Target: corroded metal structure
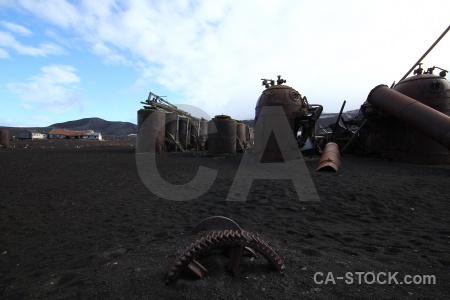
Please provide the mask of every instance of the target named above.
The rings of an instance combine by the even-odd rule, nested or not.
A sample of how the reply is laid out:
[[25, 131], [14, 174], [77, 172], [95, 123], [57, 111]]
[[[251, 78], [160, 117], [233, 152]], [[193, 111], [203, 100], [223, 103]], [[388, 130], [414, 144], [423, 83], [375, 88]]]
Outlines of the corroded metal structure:
[[228, 116], [224, 115], [218, 115], [208, 122], [208, 140], [207, 149], [209, 153], [214, 154], [221, 154], [228, 153], [232, 154], [236, 153], [236, 128], [237, 124], [235, 120]]
[[229, 267], [233, 272], [236, 277], [239, 273], [239, 269], [244, 251], [249, 252], [252, 256], [257, 257], [255, 250], [264, 255], [278, 271], [282, 271], [286, 268], [282, 259], [274, 249], [266, 242], [257, 235], [243, 229], [234, 221], [228, 218], [221, 216], [213, 216], [203, 220], [191, 231], [194, 233], [210, 230], [220, 230], [208, 234], [189, 246], [176, 260], [168, 275], [166, 284], [171, 284], [176, 281], [184, 270], [188, 269], [199, 278], [203, 278], [207, 270], [197, 259], [202, 256], [215, 249], [220, 249], [224, 248], [230, 250], [231, 260]]
[[166, 145], [167, 149], [169, 152], [178, 150], [177, 149], [177, 143], [179, 143], [178, 131], [179, 119], [179, 115], [173, 112], [167, 112], [166, 115], [166, 123], [165, 128], [166, 132], [165, 132], [167, 144]]
[[320, 159], [319, 160], [316, 170], [318, 171], [322, 170], [323, 171], [337, 171], [340, 164], [340, 154], [338, 145], [336, 143], [330, 142], [331, 143], [327, 143], [322, 154]]
[[[369, 136], [372, 143], [370, 147], [379, 149], [384, 157], [393, 158], [403, 161], [422, 163], [450, 163], [450, 84], [444, 77], [431, 74], [421, 74], [420, 66], [415, 76], [409, 77], [401, 81], [392, 89], [384, 85], [377, 86], [370, 93], [366, 103], [361, 107], [368, 121], [371, 131]], [[445, 76], [445, 71], [440, 73]], [[373, 148], [368, 150], [373, 152]]]
[[208, 135], [208, 122], [205, 120], [201, 120], [200, 123], [199, 142], [199, 148], [202, 150], [206, 149], [206, 143]]
[[9, 131], [5, 129], [0, 129], [0, 146], [3, 147], [8, 148], [9, 146]]
[[[138, 110], [138, 127], [139, 129], [144, 120], [154, 111], [162, 111], [167, 114], [165, 140], [165, 149], [169, 151], [183, 151], [188, 149], [204, 149], [205, 138], [200, 138], [201, 130], [201, 123], [207, 121], [204, 119], [195, 117], [187, 112], [180, 109], [161, 97], [152, 93], [149, 93], [148, 99], [140, 103], [144, 104], [144, 109]], [[200, 147], [203, 143], [203, 148]]]
[[[255, 123], [261, 122], [265, 122], [264, 117], [261, 117], [261, 112], [264, 107], [269, 107], [278, 106], [283, 108], [287, 120], [288, 120], [291, 132], [282, 133], [286, 135], [280, 139], [286, 141], [291, 141], [297, 144], [301, 149], [305, 144], [308, 138], [312, 139], [315, 131], [315, 123], [320, 116], [323, 109], [321, 105], [313, 105], [308, 103], [307, 98], [302, 96], [298, 91], [291, 87], [283, 84], [287, 81], [279, 76], [275, 86], [275, 80], [267, 79], [263, 79], [263, 84], [266, 88], [262, 93], [257, 102], [255, 109]], [[272, 134], [263, 130], [259, 132], [255, 132], [255, 145], [254, 149], [255, 153], [263, 153], [261, 161], [280, 161], [284, 160], [279, 147], [292, 147], [292, 145], [280, 145], [277, 141], [276, 137], [272, 135], [270, 136], [266, 145], [263, 143], [267, 138], [267, 134]], [[258, 128], [265, 128], [263, 125]]]
[[150, 152], [161, 153], [165, 151], [165, 132], [166, 114], [164, 111], [155, 109], [142, 109], [138, 111], [138, 127], [139, 133], [137, 137], [136, 148], [136, 152], [140, 153], [145, 152]]
[[237, 122], [236, 125], [236, 131], [237, 141], [236, 148], [237, 146], [237, 151], [241, 152], [245, 152], [245, 150], [247, 143], [247, 125], [241, 122]]
[[[393, 83], [390, 89], [385, 85], [380, 85], [374, 88], [369, 94], [366, 102], [361, 106], [360, 113], [353, 120], [359, 127], [345, 146], [341, 153], [348, 149], [353, 141], [357, 146], [353, 149], [359, 149], [369, 155], [380, 155], [386, 158], [408, 162], [432, 164], [450, 163], [450, 82], [445, 78], [448, 71], [436, 66], [423, 70], [421, 62], [425, 57], [450, 29], [450, 25], [434, 43], [408, 71], [397, 84]], [[407, 77], [415, 67], [414, 76]], [[438, 75], [433, 73], [438, 70]]]

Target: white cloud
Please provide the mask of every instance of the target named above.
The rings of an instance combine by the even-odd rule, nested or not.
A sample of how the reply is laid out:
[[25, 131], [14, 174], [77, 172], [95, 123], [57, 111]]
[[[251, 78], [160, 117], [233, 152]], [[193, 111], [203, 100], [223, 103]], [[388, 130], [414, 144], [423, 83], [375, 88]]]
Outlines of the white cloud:
[[[446, 0], [431, 0], [424, 6], [422, 1], [409, 1], [407, 6], [403, 1], [340, 1], [336, 2], [306, 1], [263, 1], [259, 0], [237, 1], [149, 1], [143, 0], [125, 1], [83, 1], [78, 6], [69, 1], [59, 0], [38, 1], [20, 0], [18, 5], [33, 14], [89, 43], [93, 52], [103, 58], [106, 63], [133, 65], [142, 75], [136, 79], [136, 86], [157, 83], [184, 97], [177, 102], [199, 105], [212, 115], [224, 113], [240, 119], [253, 116], [254, 107], [262, 89], [259, 79], [283, 75], [287, 83], [309, 98], [310, 103], [322, 103], [327, 111], [337, 111], [345, 98], [348, 110], [358, 108], [372, 88], [380, 83], [390, 84], [402, 76], [448, 25], [448, 14], [450, 3]], [[430, 53], [430, 64], [448, 68], [447, 55], [435, 56], [432, 62]], [[411, 22], [418, 11], [423, 16], [434, 16], [425, 22]]]
[[66, 53], [64, 49], [59, 46], [55, 44], [50, 42], [41, 44], [37, 47], [29, 46], [24, 45], [16, 40], [14, 36], [7, 32], [0, 31], [0, 46], [10, 48], [14, 50], [19, 54], [23, 55], [38, 56], [44, 57], [50, 55], [60, 55]]
[[0, 59], [4, 59], [9, 58], [9, 55], [7, 51], [1, 48], [0, 49]]
[[22, 101], [21, 106], [27, 109], [37, 109], [40, 111], [46, 111], [56, 113], [60, 113], [70, 111], [76, 109], [83, 109], [86, 103], [81, 94], [78, 85], [81, 80], [75, 73], [75, 68], [68, 65], [49, 65], [41, 68], [41, 73], [32, 77], [27, 82], [18, 82], [8, 83], [6, 86], [11, 92], [18, 95]]
[[21, 25], [5, 21], [0, 21], [0, 25], [15, 33], [19, 34], [23, 36], [28, 36], [32, 35], [32, 32], [28, 29], [25, 27]]

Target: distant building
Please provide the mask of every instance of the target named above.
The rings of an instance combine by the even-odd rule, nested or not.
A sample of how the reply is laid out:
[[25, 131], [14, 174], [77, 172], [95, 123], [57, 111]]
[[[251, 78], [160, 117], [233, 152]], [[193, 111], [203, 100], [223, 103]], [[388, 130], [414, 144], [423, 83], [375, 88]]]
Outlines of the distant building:
[[84, 139], [95, 140], [102, 140], [102, 134], [98, 132], [92, 132], [91, 134], [87, 136], [83, 136]]
[[47, 134], [42, 133], [38, 132], [35, 130], [28, 130], [28, 129], [19, 133], [19, 139], [47, 139]]
[[63, 129], [54, 129], [49, 133], [48, 138], [51, 139], [69, 139], [67, 138], [76, 139], [81, 139], [98, 140], [102, 140], [102, 136], [101, 133], [97, 133], [92, 130], [79, 131]]

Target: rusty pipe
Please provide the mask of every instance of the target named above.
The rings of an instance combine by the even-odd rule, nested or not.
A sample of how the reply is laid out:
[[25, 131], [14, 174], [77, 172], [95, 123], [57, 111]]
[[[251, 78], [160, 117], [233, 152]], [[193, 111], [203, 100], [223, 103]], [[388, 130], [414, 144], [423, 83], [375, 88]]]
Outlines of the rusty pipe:
[[318, 165], [316, 171], [321, 171], [319, 170], [328, 171], [333, 171], [337, 172], [338, 168], [340, 164], [340, 157], [339, 148], [337, 144], [333, 142], [330, 142], [326, 144], [326, 145], [320, 159], [319, 160]]
[[424, 134], [450, 150], [450, 118], [449, 116], [434, 109], [401, 93], [391, 89], [385, 85], [379, 85], [370, 92], [367, 99], [370, 103], [379, 107], [389, 114], [405, 122]]

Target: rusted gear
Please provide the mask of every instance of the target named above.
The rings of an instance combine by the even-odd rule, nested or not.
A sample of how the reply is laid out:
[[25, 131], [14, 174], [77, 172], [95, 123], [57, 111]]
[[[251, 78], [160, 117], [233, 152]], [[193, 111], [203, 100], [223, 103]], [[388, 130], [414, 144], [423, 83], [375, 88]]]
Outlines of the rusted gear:
[[[208, 234], [189, 246], [179, 258], [175, 262], [167, 278], [166, 284], [170, 284], [176, 281], [182, 272], [187, 268], [194, 272], [198, 277], [202, 278], [207, 269], [200, 265], [196, 259], [200, 256], [214, 249], [228, 247], [241, 247], [240, 249], [247, 247], [254, 249], [262, 254], [276, 267], [278, 271], [283, 271], [285, 267], [283, 260], [269, 244], [256, 235], [246, 230], [226, 230], [222, 231], [218, 231]], [[239, 258], [241, 258], [242, 250], [239, 254]]]

